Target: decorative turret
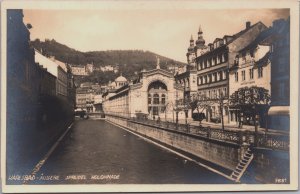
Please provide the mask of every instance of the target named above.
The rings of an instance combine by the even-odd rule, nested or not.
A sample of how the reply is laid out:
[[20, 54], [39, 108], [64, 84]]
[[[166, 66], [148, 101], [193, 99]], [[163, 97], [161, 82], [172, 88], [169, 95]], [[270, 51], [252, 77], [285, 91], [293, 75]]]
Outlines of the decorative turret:
[[190, 45], [188, 49], [188, 52], [193, 52], [194, 50], [195, 45], [194, 44], [193, 36], [191, 34]]
[[156, 56], [157, 61], [156, 68], [156, 69], [160, 69], [160, 61], [159, 57]]
[[203, 37], [202, 33], [203, 34], [201, 27], [202, 26], [199, 26], [198, 37], [198, 39], [196, 41], [196, 46], [199, 47], [203, 47], [205, 44], [205, 39], [204, 41]]

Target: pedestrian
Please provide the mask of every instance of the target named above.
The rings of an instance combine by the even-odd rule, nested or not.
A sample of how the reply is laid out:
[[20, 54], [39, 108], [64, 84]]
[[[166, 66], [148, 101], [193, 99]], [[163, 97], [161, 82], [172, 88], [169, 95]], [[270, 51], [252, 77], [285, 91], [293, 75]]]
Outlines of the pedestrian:
[[242, 125], [241, 120], [241, 114], [239, 114], [238, 117], [238, 128], [241, 128]]

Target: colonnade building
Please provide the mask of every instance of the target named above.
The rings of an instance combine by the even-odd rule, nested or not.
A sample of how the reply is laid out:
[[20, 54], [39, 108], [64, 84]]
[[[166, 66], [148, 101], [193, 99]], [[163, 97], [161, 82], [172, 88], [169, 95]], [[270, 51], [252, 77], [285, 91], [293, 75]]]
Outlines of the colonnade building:
[[[147, 71], [143, 71], [139, 74], [138, 78], [121, 87], [114, 90], [109, 91], [103, 94], [103, 109], [105, 114], [112, 115], [127, 117], [135, 117], [141, 113], [147, 116], [152, 119], [166, 119], [170, 120], [173, 119], [174, 112], [174, 108], [176, 104], [176, 100], [182, 99], [184, 91], [183, 87], [179, 84], [176, 84], [174, 76], [171, 72], [161, 69], [158, 64], [156, 69], [151, 70]], [[179, 113], [179, 119], [180, 117], [184, 118], [185, 116], [183, 112]]]

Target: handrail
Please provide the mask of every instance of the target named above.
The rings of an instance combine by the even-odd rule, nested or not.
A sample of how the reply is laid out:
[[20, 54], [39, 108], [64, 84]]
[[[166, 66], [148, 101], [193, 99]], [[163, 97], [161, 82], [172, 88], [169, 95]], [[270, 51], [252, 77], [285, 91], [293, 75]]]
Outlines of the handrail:
[[289, 134], [277, 134], [271, 133], [259, 134], [252, 131], [239, 131], [225, 130], [200, 126], [195, 126], [187, 124], [177, 124], [172, 122], [155, 120], [150, 120], [146, 118], [127, 117], [114, 115], [105, 115], [108, 116], [117, 117], [121, 119], [140, 123], [141, 124], [151, 125], [151, 126], [187, 133], [185, 134], [190, 134], [210, 139], [231, 143], [242, 145], [244, 143], [248, 144], [252, 147], [268, 149], [284, 151], [289, 151]]

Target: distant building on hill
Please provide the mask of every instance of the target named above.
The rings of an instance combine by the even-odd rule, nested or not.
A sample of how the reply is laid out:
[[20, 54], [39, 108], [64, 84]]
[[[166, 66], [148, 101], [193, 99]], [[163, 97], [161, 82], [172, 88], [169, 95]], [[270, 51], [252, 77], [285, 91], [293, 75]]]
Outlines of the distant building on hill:
[[105, 72], [110, 71], [114, 71], [114, 67], [111, 65], [106, 65], [102, 67], [100, 67], [101, 72], [102, 71]]
[[71, 71], [73, 75], [83, 76], [87, 76], [88, 75], [86, 69], [86, 67], [81, 65], [72, 65], [74, 64], [70, 65], [71, 67]]
[[86, 67], [85, 67], [87, 74], [89, 74], [93, 72], [94, 70], [94, 64], [92, 63], [86, 64]]

